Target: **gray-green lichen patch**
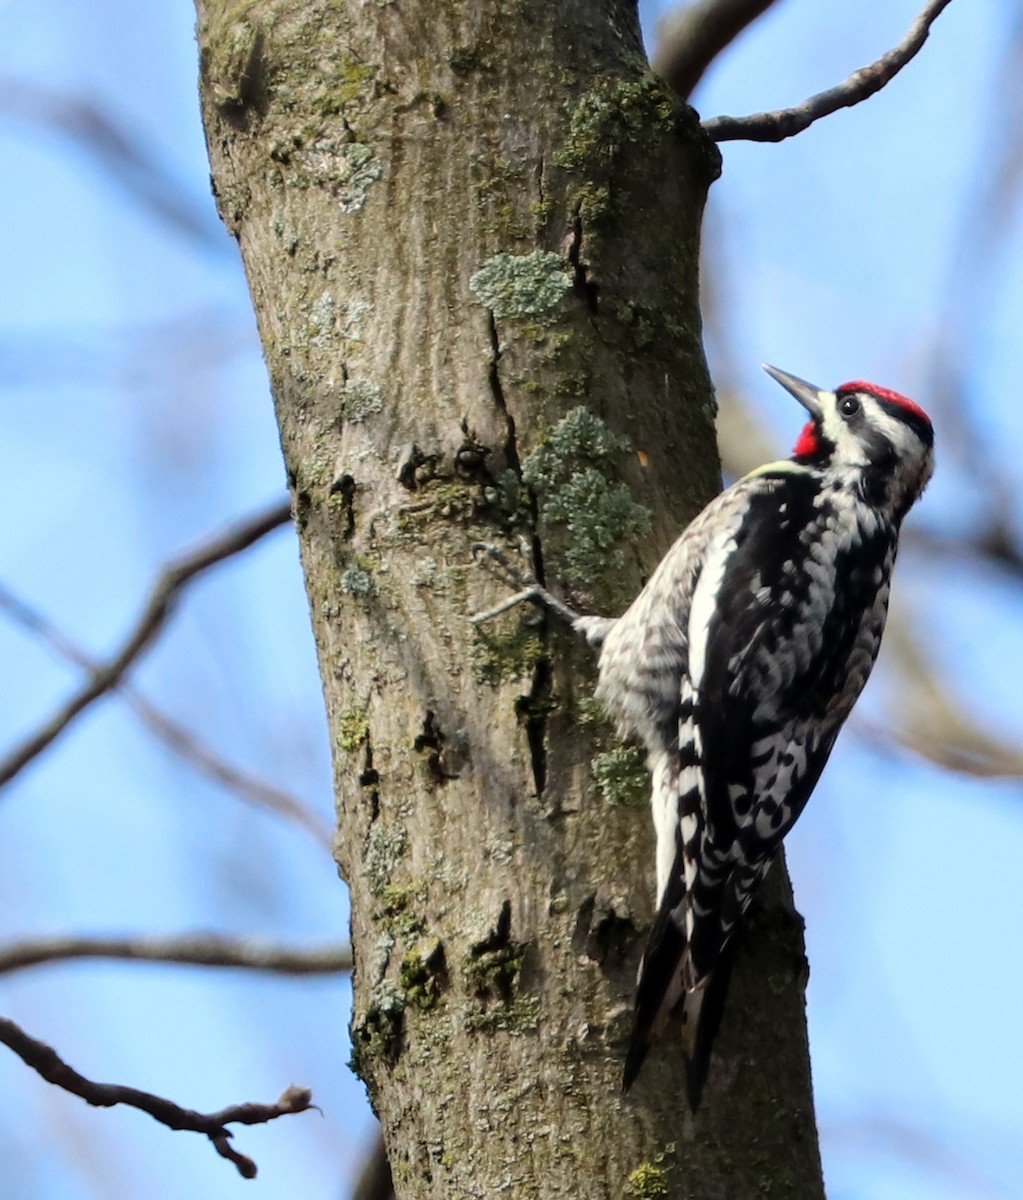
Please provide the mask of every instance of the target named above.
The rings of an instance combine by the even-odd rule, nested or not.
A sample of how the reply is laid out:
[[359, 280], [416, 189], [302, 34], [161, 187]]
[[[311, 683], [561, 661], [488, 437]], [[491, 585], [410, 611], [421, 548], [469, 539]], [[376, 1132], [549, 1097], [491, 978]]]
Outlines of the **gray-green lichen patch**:
[[378, 917], [395, 935], [408, 939], [421, 934], [425, 926], [425, 920], [421, 912], [422, 906], [425, 902], [427, 891], [425, 881], [415, 880], [404, 885], [388, 884], [379, 893], [380, 904]]
[[370, 185], [381, 178], [382, 172], [381, 164], [369, 146], [362, 143], [352, 142], [340, 147], [339, 156], [342, 164], [340, 187], [338, 194], [338, 202], [342, 212], [349, 214], [357, 212], [363, 208]]
[[492, 484], [484, 487], [484, 497], [501, 519], [513, 525], [524, 524], [529, 522], [531, 500], [527, 489], [522, 486], [522, 481], [518, 473], [510, 469], [505, 469]]
[[400, 1052], [405, 1006], [405, 997], [398, 986], [388, 980], [383, 980], [373, 990], [369, 1005], [362, 1019], [352, 1023], [352, 1067], [364, 1079], [368, 1070], [372, 1070], [375, 1060], [394, 1064]]
[[582, 405], [569, 412], [522, 464], [522, 478], [536, 496], [541, 520], [565, 524], [570, 535], [565, 552], [566, 578], [588, 585], [623, 568], [627, 546], [650, 530], [650, 511], [633, 500], [628, 488], [617, 479], [618, 460], [632, 448], [628, 439], [619, 436]]
[[495, 319], [531, 319], [540, 323], [552, 320], [560, 307], [565, 293], [572, 285], [571, 276], [566, 272], [564, 259], [555, 253], [536, 250], [528, 254], [519, 255], [500, 253], [489, 259], [470, 279], [470, 287], [481, 304], [488, 308]]
[[360, 567], [353, 565], [343, 571], [340, 578], [340, 588], [347, 594], [363, 597], [371, 594], [373, 588], [372, 577]]
[[345, 113], [353, 107], [361, 106], [373, 92], [372, 86], [379, 69], [375, 64], [364, 63], [354, 59], [341, 57], [336, 63], [329, 87], [321, 94], [319, 107], [324, 114]]
[[309, 321], [311, 333], [310, 340], [312, 345], [323, 348], [331, 345], [334, 339], [334, 332], [336, 321], [336, 303], [331, 293], [325, 290], [312, 304], [309, 315]]
[[592, 168], [599, 162], [609, 162], [620, 153], [624, 143], [651, 138], [672, 130], [678, 118], [679, 102], [657, 76], [649, 72], [638, 78], [599, 77], [590, 89], [571, 102], [567, 143], [555, 157], [555, 164], [569, 168]]
[[525, 1032], [534, 1031], [538, 1028], [542, 1007], [539, 996], [532, 994], [515, 997], [510, 1003], [491, 1007], [475, 1002], [470, 1003], [465, 1010], [465, 1026], [468, 1032], [492, 1032], [498, 1030], [515, 1034]]
[[611, 805], [630, 805], [645, 804], [650, 790], [650, 782], [645, 763], [645, 752], [638, 746], [624, 745], [596, 754], [591, 762], [591, 771], [596, 785], [603, 798]]
[[365, 335], [365, 320], [371, 309], [370, 304], [363, 300], [355, 298], [349, 300], [344, 310], [344, 315], [341, 320], [341, 333], [343, 337], [349, 344], [349, 349], [358, 348]]
[[[570, 104], [566, 142], [554, 158], [555, 164], [572, 172], [579, 180], [573, 195], [573, 205], [587, 221], [604, 219], [637, 202], [634, 180], [650, 185], [651, 165], [664, 160], [664, 141], [687, 128], [696, 139], [700, 134], [686, 105], [651, 71], [635, 78], [603, 77]], [[710, 140], [705, 137], [708, 180], [715, 178], [720, 169], [720, 156]]]
[[387, 829], [378, 821], [373, 824], [368, 836], [365, 854], [365, 870], [373, 896], [382, 897], [390, 883], [392, 875], [398, 863], [404, 855], [407, 847], [407, 832], [403, 826]]
[[[343, 356], [355, 355], [364, 348], [366, 319], [372, 308], [366, 301], [355, 299], [339, 304], [332, 292], [328, 290], [321, 293], [310, 305], [308, 311], [309, 343], [315, 347], [339, 352]], [[342, 403], [349, 411], [342, 414], [351, 419], [360, 419], [359, 413], [380, 410], [380, 390], [376, 385], [365, 379], [350, 378], [342, 388]], [[283, 231], [283, 218], [275, 216], [272, 223], [276, 229], [278, 222]]]
[[346, 422], [357, 423], [383, 410], [383, 401], [381, 389], [370, 380], [359, 377], [350, 377], [341, 385], [340, 394], [341, 416]]

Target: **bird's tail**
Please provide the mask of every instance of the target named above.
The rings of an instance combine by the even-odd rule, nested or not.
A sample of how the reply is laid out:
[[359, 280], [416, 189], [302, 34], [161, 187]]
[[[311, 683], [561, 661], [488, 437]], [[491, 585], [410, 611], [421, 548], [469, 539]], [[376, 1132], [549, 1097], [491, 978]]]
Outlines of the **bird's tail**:
[[657, 914], [641, 966], [636, 994], [633, 1030], [623, 1073], [623, 1091], [628, 1091], [638, 1074], [650, 1046], [662, 1032], [672, 1011], [683, 994], [682, 968], [686, 949], [686, 939], [673, 917], [667, 896]]
[[662, 1033], [672, 1012], [680, 1005], [687, 1096], [691, 1110], [695, 1113], [700, 1104], [708, 1073], [711, 1053], [721, 1021], [730, 979], [733, 956], [731, 943], [723, 949], [713, 971], [692, 987], [685, 987], [686, 940], [667, 904], [658, 913], [643, 961], [636, 996], [634, 1023], [623, 1075], [623, 1091], [628, 1091], [636, 1079], [651, 1045]]
[[686, 993], [682, 1016], [687, 1096], [691, 1111], [695, 1114], [700, 1104], [709, 1069], [711, 1052], [721, 1023], [731, 975], [734, 943], [729, 943], [724, 949], [712, 973], [702, 987]]

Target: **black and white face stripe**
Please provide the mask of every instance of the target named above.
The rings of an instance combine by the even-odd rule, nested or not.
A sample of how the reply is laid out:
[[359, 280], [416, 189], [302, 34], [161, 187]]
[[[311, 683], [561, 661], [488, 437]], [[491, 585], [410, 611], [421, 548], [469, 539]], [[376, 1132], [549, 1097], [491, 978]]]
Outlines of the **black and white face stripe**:
[[924, 446], [933, 447], [934, 438], [932, 425], [926, 414], [915, 405], [910, 405], [893, 400], [879, 390], [872, 395], [881, 410], [894, 419], [906, 423]]
[[817, 422], [821, 439], [833, 447], [829, 462], [833, 468], [882, 466], [891, 469], [904, 459], [908, 465], [919, 465], [929, 454], [933, 445], [933, 433], [930, 423], [920, 410], [902, 405], [884, 393], [859, 384], [847, 385], [833, 393], [820, 393], [821, 415]]

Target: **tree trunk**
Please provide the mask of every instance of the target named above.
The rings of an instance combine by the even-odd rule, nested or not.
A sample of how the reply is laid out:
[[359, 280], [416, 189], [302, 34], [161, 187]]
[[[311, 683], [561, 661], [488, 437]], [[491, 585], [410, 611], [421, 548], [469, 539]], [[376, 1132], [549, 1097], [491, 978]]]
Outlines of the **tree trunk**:
[[218, 205], [242, 249], [273, 387], [305, 570], [335, 757], [339, 863], [350, 888], [355, 962], [354, 1061], [383, 1125], [398, 1197], [730, 1197], [822, 1196], [804, 1031], [802, 934], [778, 879], [740, 956], [704, 1108], [694, 1120], [684, 1108], [677, 1036], [655, 1049], [634, 1091], [623, 1099], [619, 1083], [638, 958], [652, 917], [652, 828], [637, 750], [619, 745], [592, 699], [593, 655], [553, 619], [519, 607], [476, 629], [467, 617], [501, 600], [507, 587], [474, 560], [474, 542], [491, 541], [587, 611], [620, 612], [685, 523], [718, 487], [712, 393], [701, 347], [697, 292], [698, 232], [705, 194], [720, 165], [694, 114], [646, 71], [634, 5], [623, 0], [198, 0], [202, 97]]

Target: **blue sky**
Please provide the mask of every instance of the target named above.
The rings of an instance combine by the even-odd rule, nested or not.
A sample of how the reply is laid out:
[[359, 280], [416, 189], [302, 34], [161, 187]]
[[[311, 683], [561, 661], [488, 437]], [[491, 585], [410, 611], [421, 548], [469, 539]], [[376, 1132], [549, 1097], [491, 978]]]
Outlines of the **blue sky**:
[[[0, 578], [95, 654], [111, 650], [135, 617], [152, 576], [169, 556], [282, 492], [283, 474], [262, 361], [236, 252], [214, 215], [196, 97], [192, 8], [182, 0], [136, 5], [124, 0], [8, 0], [0, 5], [0, 78], [82, 96], [110, 111], [151, 149], [201, 233], [187, 238], [158, 220], [72, 140], [11, 111], [0, 90], [0, 141], [7, 185], [0, 195], [0, 411], [5, 521], [0, 532]], [[1017, 1030], [1020, 902], [1015, 880], [1023, 853], [1020, 785], [955, 778], [900, 751], [882, 751], [851, 727], [788, 848], [812, 966], [809, 1011], [819, 1119], [830, 1200], [1019, 1196], [1023, 1055]], [[729, 144], [707, 218], [731, 360], [748, 402], [784, 450], [801, 423], [789, 400], [757, 368], [764, 359], [824, 385], [865, 376], [928, 402], [943, 332], [967, 330], [969, 397], [989, 468], [1017, 494], [1023, 418], [1016, 397], [1023, 270], [1015, 211], [982, 307], [958, 312], [949, 282], [967, 243], [964, 216], [1000, 131], [992, 93], [1013, 22], [1012, 6], [992, 0], [953, 0], [918, 59], [881, 95], [778, 146]], [[104, 702], [0, 799], [0, 940], [44, 932], [170, 932], [201, 927], [307, 941], [345, 935], [347, 904], [331, 860], [311, 837], [228, 796], [157, 747], [116, 699]], [[199, 1108], [275, 1096], [291, 1081], [311, 1084], [323, 1111], [238, 1133], [239, 1146], [260, 1162], [260, 1197], [334, 1197], [355, 1170], [371, 1121], [360, 1084], [344, 1071], [349, 995], [344, 981], [286, 981], [165, 968], [78, 964], [0, 978], [0, 1009], [56, 1045], [86, 1074], [147, 1087]], [[196, 585], [136, 679], [142, 689], [241, 764], [299, 795], [329, 820], [330, 772], [313, 651], [293, 536], [284, 531]], [[198, 1137], [172, 1134], [138, 1113], [92, 1111], [37, 1082], [10, 1055], [0, 1056], [0, 1091], [10, 1099], [0, 1141], [8, 1193], [20, 1200], [253, 1195]], [[831, 4], [785, 0], [730, 51], [694, 97], [704, 116], [775, 108], [831, 85], [896, 42], [913, 19], [917, 0]], [[1023, 656], [1019, 586], [992, 569], [908, 552], [899, 565], [895, 600], [965, 702], [1018, 743], [1023, 713], [1015, 667]], [[33, 727], [71, 687], [76, 674], [1, 620], [0, 729], [5, 745]], [[953, 418], [936, 411], [940, 473], [913, 521], [940, 534], [983, 518], [987, 494], [964, 464]], [[891, 689], [882, 674], [863, 699], [864, 715], [884, 722]]]

